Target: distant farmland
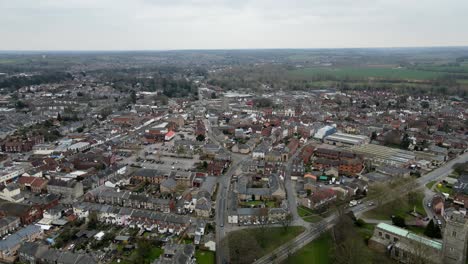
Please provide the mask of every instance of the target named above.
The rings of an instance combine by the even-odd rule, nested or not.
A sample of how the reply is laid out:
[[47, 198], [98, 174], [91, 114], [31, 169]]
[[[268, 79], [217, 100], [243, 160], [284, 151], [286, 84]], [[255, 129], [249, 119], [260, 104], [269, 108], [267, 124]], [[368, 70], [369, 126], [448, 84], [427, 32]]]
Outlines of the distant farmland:
[[405, 80], [428, 80], [435, 79], [442, 76], [453, 73], [433, 71], [418, 70], [403, 68], [379, 67], [339, 67], [335, 68], [331, 67], [314, 67], [312, 68], [306, 68], [293, 70], [289, 72], [291, 77], [302, 78], [307, 79], [308, 77], [319, 76], [327, 76], [339, 78], [364, 79], [371, 78]]

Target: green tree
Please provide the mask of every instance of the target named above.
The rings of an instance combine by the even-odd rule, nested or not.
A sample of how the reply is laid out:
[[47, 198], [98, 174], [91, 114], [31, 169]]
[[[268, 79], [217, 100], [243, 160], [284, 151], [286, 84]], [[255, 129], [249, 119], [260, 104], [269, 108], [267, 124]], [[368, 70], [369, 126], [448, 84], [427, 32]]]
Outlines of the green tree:
[[136, 92], [132, 90], [130, 94], [130, 101], [132, 104], [136, 104], [137, 99]]
[[392, 223], [397, 226], [400, 227], [406, 227], [405, 219], [402, 217], [397, 215], [392, 217]]
[[410, 147], [411, 141], [409, 137], [408, 134], [405, 133], [401, 141], [400, 146], [403, 149], [408, 149], [409, 145]]
[[20, 100], [19, 100], [15, 102], [15, 108], [18, 109], [23, 109], [28, 107], [28, 105], [24, 102]]
[[204, 141], [205, 140], [205, 136], [203, 135], [198, 135], [196, 138], [197, 141]]
[[96, 229], [98, 224], [98, 217], [96, 212], [90, 212], [88, 216], [88, 228], [91, 229]]
[[225, 251], [225, 255], [227, 255], [229, 259], [229, 263], [238, 264], [248, 264], [253, 263], [258, 256], [262, 249], [253, 235], [245, 230], [240, 230], [242, 231], [231, 232], [221, 241], [220, 250]]
[[439, 226], [436, 225], [432, 219], [431, 219], [427, 226], [426, 227], [424, 231], [424, 234], [427, 236], [431, 238], [438, 238], [438, 239], [442, 238], [441, 231], [439, 227]]

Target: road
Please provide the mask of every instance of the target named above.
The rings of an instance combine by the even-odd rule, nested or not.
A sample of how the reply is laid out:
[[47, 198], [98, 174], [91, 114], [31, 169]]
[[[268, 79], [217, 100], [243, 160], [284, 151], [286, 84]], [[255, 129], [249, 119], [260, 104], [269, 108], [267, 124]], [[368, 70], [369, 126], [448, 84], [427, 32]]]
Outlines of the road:
[[[227, 218], [227, 207], [229, 199], [228, 194], [229, 189], [230, 191], [230, 182], [231, 178], [244, 161], [251, 156], [246, 155], [242, 155], [237, 153], [233, 153], [227, 149], [217, 140], [213, 134], [212, 129], [209, 123], [205, 118], [204, 123], [207, 130], [206, 136], [212, 143], [216, 144], [222, 148], [227, 152], [231, 154], [231, 164], [227, 172], [222, 175], [218, 177], [218, 188], [216, 200], [215, 220], [216, 224], [216, 244], [218, 248], [221, 242], [226, 235], [226, 231], [225, 226]], [[225, 253], [221, 250], [216, 250], [216, 263], [227, 263], [227, 257], [222, 254]]]
[[289, 158], [285, 166], [284, 184], [287, 197], [288, 204], [291, 216], [293, 220], [292, 225], [299, 225], [305, 227], [306, 229], [310, 228], [310, 224], [302, 219], [299, 215], [297, 209], [297, 193], [293, 185], [291, 177], [292, 164], [293, 160], [297, 157], [304, 147], [312, 144], [314, 142], [309, 142], [311, 143], [306, 144], [299, 148], [297, 150], [293, 155], [293, 156]]
[[[330, 229], [338, 218], [338, 213], [336, 213], [317, 223], [312, 225], [312, 228], [306, 231], [291, 241], [281, 246], [272, 252], [266, 255], [254, 262], [256, 264], [279, 263], [298, 250], [320, 236], [321, 234]], [[439, 168], [428, 173], [416, 180], [416, 186], [412, 184], [406, 186], [402, 186], [402, 191], [397, 195], [393, 197], [389, 197], [385, 200], [381, 201], [381, 205], [387, 203], [412, 191], [425, 187], [426, 184], [432, 181], [439, 181], [446, 177], [452, 172], [452, 168], [454, 164], [468, 161], [468, 153], [464, 153], [464, 154], [448, 162]], [[353, 212], [356, 215], [361, 214], [367, 211], [374, 209], [377, 205], [370, 205], [371, 203], [376, 204], [376, 200], [367, 200], [367, 201], [348, 210]]]

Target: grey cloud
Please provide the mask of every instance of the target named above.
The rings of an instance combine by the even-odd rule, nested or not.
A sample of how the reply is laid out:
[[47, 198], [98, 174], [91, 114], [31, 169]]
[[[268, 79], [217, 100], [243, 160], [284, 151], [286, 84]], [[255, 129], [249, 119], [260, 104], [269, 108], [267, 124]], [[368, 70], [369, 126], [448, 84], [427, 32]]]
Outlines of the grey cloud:
[[468, 45], [468, 32], [461, 27], [468, 24], [468, 17], [464, 13], [468, 8], [468, 1], [462, 0], [295, 0], [192, 0], [20, 0], [10, 1], [0, 0], [0, 33], [2, 38], [0, 49], [171, 49], [212, 48], [295, 48], [395, 46], [460, 45]]

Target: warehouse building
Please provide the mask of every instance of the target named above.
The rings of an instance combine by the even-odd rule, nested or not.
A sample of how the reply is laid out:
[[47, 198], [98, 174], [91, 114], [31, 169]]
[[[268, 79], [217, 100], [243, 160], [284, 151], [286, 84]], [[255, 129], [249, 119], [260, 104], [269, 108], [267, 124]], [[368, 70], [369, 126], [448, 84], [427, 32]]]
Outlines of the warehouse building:
[[361, 135], [356, 135], [338, 132], [324, 137], [324, 143], [331, 144], [329, 145], [346, 146], [354, 146], [359, 145], [368, 144], [370, 140], [369, 137]]
[[404, 150], [393, 148], [383, 146], [374, 144], [366, 144], [352, 147], [351, 150], [355, 153], [363, 155], [365, 159], [369, 161], [374, 165], [389, 165], [399, 167], [403, 167], [415, 162], [416, 158], [412, 152]]

